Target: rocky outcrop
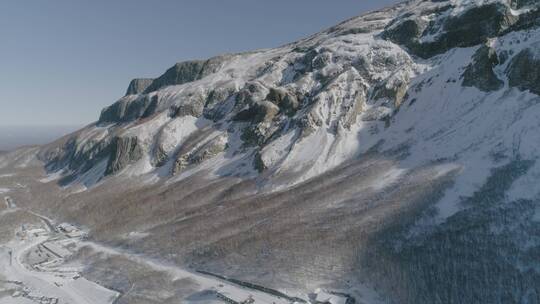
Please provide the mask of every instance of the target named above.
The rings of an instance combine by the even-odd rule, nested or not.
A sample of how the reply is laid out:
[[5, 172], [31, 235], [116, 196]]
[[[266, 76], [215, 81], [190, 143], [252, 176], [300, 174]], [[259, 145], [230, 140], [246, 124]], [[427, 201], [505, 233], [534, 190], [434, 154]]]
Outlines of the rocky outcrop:
[[[489, 38], [498, 36], [507, 32], [514, 24], [518, 23], [520, 18], [512, 13], [509, 6], [498, 2], [473, 7], [463, 12], [456, 15], [450, 15], [446, 18], [437, 22], [427, 22], [423, 16], [414, 15], [409, 18], [399, 18], [388, 26], [382, 34], [383, 38], [405, 46], [414, 54], [424, 58], [428, 58], [445, 52], [454, 47], [468, 47], [484, 43]], [[440, 10], [451, 10], [453, 7], [445, 5], [440, 8]]]
[[225, 101], [226, 101], [230, 98], [234, 98], [234, 95], [237, 91], [234, 86], [224, 86], [215, 88], [209, 93], [206, 99], [206, 103], [204, 107], [203, 112], [204, 117], [211, 120], [216, 121], [223, 118], [227, 115], [229, 110], [228, 105]]
[[293, 94], [283, 89], [271, 88], [267, 96], [266, 95], [266, 100], [270, 101], [279, 107], [280, 111], [284, 113], [289, 116], [294, 115], [299, 107], [300, 103], [297, 97]]
[[98, 122], [100, 124], [106, 123], [121, 122], [123, 119], [127, 107], [131, 100], [124, 98], [105, 108], [101, 112]]
[[157, 78], [146, 88], [145, 93], [149, 93], [170, 85], [179, 85], [195, 81], [216, 72], [221, 66], [230, 56], [224, 55], [205, 60], [198, 60], [181, 62], [176, 64], [165, 72], [164, 74]]
[[444, 24], [444, 33], [437, 42], [443, 51], [455, 47], [466, 47], [476, 45], [483, 42], [488, 38], [497, 36], [503, 33], [515, 23], [519, 19], [510, 10], [508, 6], [498, 3], [489, 4], [472, 8], [455, 17], [450, 17]]
[[129, 96], [124, 97], [112, 105], [103, 109], [98, 122], [99, 124], [108, 123], [119, 123], [132, 121], [141, 118], [147, 117], [153, 114], [158, 107], [159, 99], [158, 95], [141, 95], [134, 99]]
[[201, 72], [206, 62], [201, 60], [197, 60], [195, 61], [189, 61], [178, 63], [169, 69], [162, 75], [154, 80], [151, 85], [150, 84], [144, 92], [147, 93], [155, 91], [163, 87], [171, 85], [178, 85], [194, 81], [200, 79]]
[[245, 145], [250, 146], [261, 146], [265, 145], [268, 141], [280, 127], [277, 125], [272, 125], [268, 122], [264, 123], [261, 123], [254, 125], [249, 126], [244, 129], [241, 137]]
[[139, 94], [143, 93], [146, 89], [154, 80], [155, 79], [147, 78], [140, 78], [136, 79], [133, 79], [130, 83], [127, 90], [125, 95], [130, 95]]
[[273, 120], [280, 111], [279, 107], [267, 100], [253, 102], [248, 108], [237, 113], [233, 119], [239, 122], [250, 122], [244, 129], [242, 136], [243, 141], [248, 145], [263, 145], [271, 136], [277, 128], [276, 124], [272, 124]]
[[137, 161], [142, 158], [143, 152], [139, 144], [137, 137], [114, 137], [111, 143], [110, 151], [110, 155], [105, 174], [110, 175], [120, 171], [128, 165]]
[[263, 122], [268, 122], [272, 120], [279, 112], [279, 108], [271, 102], [265, 100], [263, 101], [258, 101], [251, 104], [248, 108], [241, 111], [237, 113], [233, 119], [236, 121], [247, 122], [254, 123], [255, 124]]
[[152, 165], [156, 167], [162, 167], [168, 160], [169, 155], [167, 153], [163, 148], [162, 145], [157, 144], [153, 152]]
[[379, 84], [373, 89], [372, 98], [374, 100], [386, 99], [387, 101], [391, 101], [394, 108], [399, 108], [407, 92], [409, 85], [410, 79], [408, 73], [398, 73]]
[[235, 106], [235, 110], [240, 110], [247, 106], [252, 104], [256, 102], [264, 100], [268, 93], [268, 89], [264, 85], [256, 81], [248, 82], [236, 95]]
[[414, 17], [409, 18], [411, 19], [402, 20], [398, 20], [388, 26], [382, 34], [382, 37], [395, 43], [402, 45], [404, 45], [417, 54], [421, 52], [417, 50], [420, 46], [419, 40], [427, 27], [428, 23], [424, 21], [420, 18]]
[[197, 164], [209, 159], [224, 151], [227, 146], [227, 135], [220, 135], [210, 141], [204, 145], [189, 157], [189, 163], [193, 164]]
[[187, 167], [191, 165], [198, 164], [206, 160], [210, 159], [214, 157], [225, 150], [227, 146], [227, 135], [219, 135], [201, 146], [196, 148], [190, 152], [178, 155], [176, 160], [172, 169], [172, 174], [175, 175], [179, 173]]
[[110, 153], [110, 142], [107, 137], [98, 141], [92, 140], [85, 142], [80, 142], [75, 138], [70, 138], [59, 148], [50, 150], [46, 149], [40, 153], [39, 158], [45, 162], [47, 171], [52, 172], [60, 170], [64, 170], [69, 173], [65, 175], [59, 180], [59, 185], [66, 185], [75, 180], [82, 174], [90, 170], [106, 159]]
[[540, 53], [538, 50], [540, 44], [536, 44], [531, 48], [526, 49], [517, 54], [511, 61], [507, 70], [508, 77], [510, 86], [519, 88], [521, 90], [528, 90], [540, 96]]
[[170, 117], [173, 118], [181, 117], [189, 115], [195, 117], [199, 117], [203, 115], [204, 108], [206, 103], [206, 95], [202, 94], [194, 94], [187, 97], [179, 104], [171, 106], [170, 111]]
[[473, 56], [473, 62], [468, 65], [462, 76], [463, 80], [463, 86], [474, 87], [486, 92], [495, 91], [503, 87], [503, 81], [497, 77], [493, 70], [494, 67], [499, 64], [499, 59], [495, 50], [487, 45], [482, 45]]
[[536, 0], [510, 0], [511, 7], [515, 9], [519, 9], [530, 5], [537, 4], [538, 1]]

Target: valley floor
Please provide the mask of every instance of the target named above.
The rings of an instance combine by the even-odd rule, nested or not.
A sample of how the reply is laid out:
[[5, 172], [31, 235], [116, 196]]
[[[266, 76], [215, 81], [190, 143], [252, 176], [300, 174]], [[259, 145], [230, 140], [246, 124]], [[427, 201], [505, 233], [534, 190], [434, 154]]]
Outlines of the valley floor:
[[57, 225], [47, 218], [27, 210], [20, 209], [10, 196], [4, 197], [5, 209], [1, 211], [0, 217], [21, 212], [35, 218], [31, 223], [23, 223], [16, 229], [15, 238], [0, 246], [0, 304], [108, 304], [115, 303], [123, 294], [88, 280], [80, 275], [84, 268], [80, 260], [73, 261], [72, 257], [82, 248], [110, 257], [118, 257], [168, 275], [175, 281], [188, 281], [198, 287], [191, 294], [187, 294], [182, 303], [253, 303], [270, 304], [317, 303], [326, 301], [333, 304], [341, 304], [350, 303], [346, 295], [328, 293], [321, 290], [303, 297], [290, 296], [278, 291], [208, 273], [191, 272], [175, 266], [163, 264], [141, 256], [85, 240], [85, 233], [72, 225], [64, 223]]
[[[43, 225], [22, 225], [18, 230], [14, 239], [7, 244], [3, 244], [0, 250], [0, 266], [2, 277], [0, 281], [0, 304], [17, 303], [64, 304], [70, 303], [85, 304], [112, 304], [120, 294], [85, 279], [79, 275], [80, 267], [65, 264], [66, 260], [77, 247], [80, 242], [82, 235], [75, 230], [70, 232], [47, 225], [44, 221]], [[10, 203], [11, 209], [17, 208]]]

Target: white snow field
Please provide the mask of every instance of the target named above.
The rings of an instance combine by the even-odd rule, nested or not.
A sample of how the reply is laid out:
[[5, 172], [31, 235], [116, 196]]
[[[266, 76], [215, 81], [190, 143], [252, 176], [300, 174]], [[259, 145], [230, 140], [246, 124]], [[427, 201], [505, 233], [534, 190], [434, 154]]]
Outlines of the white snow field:
[[41, 227], [23, 226], [17, 234], [16, 238], [0, 248], [0, 272], [4, 289], [10, 290], [10, 294], [0, 293], [0, 303], [4, 304], [19, 303], [62, 304], [112, 304], [119, 294], [79, 276], [77, 269], [61, 267], [63, 262], [72, 252], [67, 245], [74, 245], [78, 242], [77, 238], [70, 238], [58, 232], [47, 230], [46, 226]]

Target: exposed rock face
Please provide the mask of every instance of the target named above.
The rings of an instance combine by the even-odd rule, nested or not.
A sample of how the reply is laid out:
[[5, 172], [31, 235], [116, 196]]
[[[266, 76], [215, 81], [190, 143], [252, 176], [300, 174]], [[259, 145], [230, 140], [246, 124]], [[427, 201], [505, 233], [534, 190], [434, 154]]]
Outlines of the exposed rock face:
[[119, 123], [132, 121], [141, 118], [147, 117], [153, 114], [158, 107], [159, 99], [158, 95], [140, 95], [134, 99], [130, 96], [127, 96], [110, 106], [102, 110], [98, 123]]
[[245, 128], [242, 135], [242, 139], [249, 145], [263, 145], [276, 130], [277, 126], [272, 124], [273, 120], [280, 111], [279, 107], [269, 101], [264, 100], [262, 101], [258, 101], [250, 105], [249, 108], [240, 112], [235, 116], [235, 120], [240, 121], [247, 121], [251, 124]]
[[187, 153], [181, 154], [178, 155], [173, 168], [172, 174], [175, 175], [179, 173], [187, 167], [191, 165], [195, 165], [205, 161], [214, 157], [225, 150], [227, 146], [227, 135], [219, 135], [199, 147], [197, 147]]
[[[45, 168], [49, 171], [65, 170], [66, 174], [58, 181], [62, 185], [70, 183], [81, 175], [91, 170], [96, 167], [108, 157], [110, 153], [110, 140], [107, 138], [94, 139], [84, 142], [79, 142], [75, 136], [66, 140], [60, 139], [57, 146], [53, 149], [47, 149], [39, 153], [39, 158], [46, 162]], [[79, 131], [81, 134], [85, 131]]]
[[[476, 6], [459, 14], [431, 22], [425, 21], [428, 15], [433, 14], [433, 7], [421, 13], [426, 17], [416, 15], [402, 19], [397, 19], [395, 23], [391, 23], [383, 33], [381, 37], [406, 46], [411, 52], [420, 57], [427, 58], [443, 53], [452, 48], [457, 47], [467, 47], [476, 45], [484, 42], [489, 38], [498, 36], [505, 33], [514, 25], [519, 22], [519, 18], [512, 13], [509, 6], [498, 2], [480, 6]], [[452, 6], [441, 4], [435, 11], [440, 14], [443, 12], [453, 10]]]
[[105, 173], [107, 175], [113, 174], [122, 170], [128, 165], [137, 161], [143, 156], [141, 148], [138, 142], [137, 137], [116, 137], [111, 141], [110, 156]]
[[253, 123], [257, 123], [268, 122], [272, 120], [279, 112], [279, 108], [271, 102], [267, 101], [257, 101], [250, 105], [249, 108], [239, 112], [235, 117], [235, 120], [240, 121], [249, 121]]
[[154, 147], [153, 160], [153, 165], [157, 167], [162, 167], [167, 161], [169, 157], [169, 156], [166, 151], [165, 151], [161, 145], [156, 145], [155, 149]]
[[511, 0], [511, 4], [512, 8], [517, 9], [518, 9], [531, 5], [535, 4], [538, 2], [535, 0]]
[[499, 90], [505, 84], [496, 75], [493, 70], [494, 67], [499, 64], [499, 60], [496, 50], [483, 44], [476, 52], [473, 57], [473, 61], [466, 69], [462, 76], [463, 78], [463, 86], [474, 87], [486, 92]]
[[205, 95], [199, 94], [195, 94], [186, 98], [183, 103], [177, 105], [173, 105], [170, 110], [170, 117], [172, 118], [181, 117], [189, 115], [195, 117], [199, 117], [203, 115], [204, 107], [206, 103]]
[[259, 82], [250, 82], [245, 84], [245, 86], [240, 90], [236, 96], [235, 109], [241, 109], [247, 105], [250, 105], [256, 102], [264, 100], [265, 97], [268, 93], [268, 88]]
[[233, 98], [237, 90], [234, 86], [226, 86], [224, 87], [219, 87], [212, 90], [208, 95], [205, 106], [203, 110], [203, 115], [208, 119], [215, 121], [225, 118], [223, 117], [228, 114], [227, 111], [226, 100]]
[[164, 74], [157, 78], [145, 89], [145, 93], [152, 92], [164, 87], [172, 85], [179, 85], [201, 79], [202, 78], [210, 74], [214, 73], [220, 68], [222, 63], [230, 56], [222, 56], [216, 57], [206, 60], [198, 60], [181, 62], [176, 64], [165, 72]]
[[409, 77], [407, 73], [400, 73], [402, 74], [397, 74], [375, 87], [374, 89], [372, 98], [376, 100], [381, 99], [386, 99], [392, 102], [395, 109], [399, 108], [407, 92], [409, 84]]
[[454, 47], [463, 47], [472, 46], [484, 42], [487, 38], [499, 35], [512, 26], [519, 19], [512, 14], [507, 6], [499, 3], [495, 3], [473, 8], [455, 17], [450, 17], [445, 23], [443, 29], [445, 32], [439, 41], [440, 45], [444, 50]]
[[394, 42], [400, 44], [404, 45], [413, 51], [420, 53], [420, 51], [416, 50], [419, 46], [420, 42], [418, 41], [421, 37], [428, 23], [419, 18], [414, 18], [401, 21], [397, 24], [391, 24], [383, 33], [383, 38]]
[[126, 95], [130, 95], [139, 94], [143, 93], [146, 89], [154, 80], [155, 79], [147, 78], [140, 78], [136, 79], [133, 79], [130, 83], [126, 92]]
[[126, 109], [128, 105], [131, 102], [126, 99], [127, 100], [120, 100], [116, 102], [110, 106], [103, 109], [101, 113], [98, 121], [101, 123], [120, 122], [123, 118], [125, 115]]
[[171, 85], [179, 85], [185, 83], [194, 81], [200, 78], [201, 72], [205, 65], [205, 61], [197, 60], [199, 61], [189, 61], [178, 63], [169, 69], [162, 75], [154, 80], [151, 85], [146, 88], [146, 93], [155, 91], [163, 87]]
[[540, 96], [540, 61], [539, 50], [540, 44], [536, 44], [531, 48], [526, 49], [517, 54], [512, 60], [507, 71], [510, 86], [519, 88], [521, 90], [528, 90]]
[[213, 157], [222, 152], [226, 149], [227, 145], [227, 135], [220, 135], [210, 141], [204, 145], [189, 157], [189, 163], [194, 164], [201, 163]]
[[277, 105], [280, 109], [282, 111], [291, 117], [296, 112], [299, 107], [300, 103], [295, 95], [291, 93], [281, 89], [271, 88], [266, 98], [269, 101]]

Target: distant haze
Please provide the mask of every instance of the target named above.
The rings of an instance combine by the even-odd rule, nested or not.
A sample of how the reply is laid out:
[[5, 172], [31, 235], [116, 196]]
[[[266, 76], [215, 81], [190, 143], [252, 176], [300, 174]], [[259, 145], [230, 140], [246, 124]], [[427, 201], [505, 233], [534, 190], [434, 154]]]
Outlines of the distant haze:
[[12, 150], [18, 147], [30, 145], [45, 144], [53, 141], [80, 128], [82, 126], [0, 126], [0, 151], [7, 151]]
[[100, 0], [84, 1], [62, 0], [49, 1], [3, 0], [0, 4], [0, 125], [29, 125], [86, 124], [96, 120], [102, 108], [112, 103], [124, 94], [130, 80], [137, 77], [157, 77], [176, 62], [196, 58], [205, 58], [227, 52], [235, 52], [274, 47], [302, 38], [334, 25], [348, 18], [398, 2], [397, 0], [342, 0], [338, 1], [318, 0], [276, 0], [272, 1], [256, 0], [187, 0], [183, 1], [169, 0], [152, 1], [144, 0]]

